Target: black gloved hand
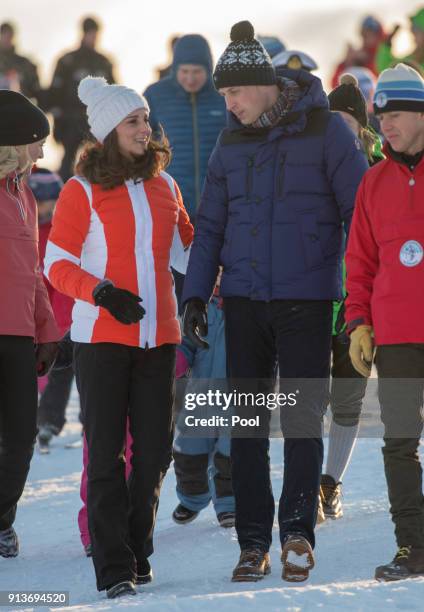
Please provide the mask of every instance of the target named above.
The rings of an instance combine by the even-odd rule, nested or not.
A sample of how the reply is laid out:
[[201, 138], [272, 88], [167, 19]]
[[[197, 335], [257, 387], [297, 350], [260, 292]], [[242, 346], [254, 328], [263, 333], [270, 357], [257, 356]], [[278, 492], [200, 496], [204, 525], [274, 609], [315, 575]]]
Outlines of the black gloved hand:
[[183, 318], [183, 334], [198, 347], [208, 349], [210, 345], [199, 336], [207, 336], [208, 332], [207, 305], [199, 298], [192, 298], [186, 302]]
[[140, 305], [142, 298], [127, 290], [115, 287], [111, 282], [107, 283], [101, 282], [93, 291], [93, 297], [96, 306], [100, 306], [108, 310], [113, 317], [120, 322], [127, 325], [138, 322], [143, 318], [146, 312], [144, 308]]
[[70, 337], [70, 331], [68, 331], [59, 342], [58, 349], [58, 353], [55, 361], [52, 368], [55, 371], [67, 369], [73, 365], [73, 346], [74, 344]]

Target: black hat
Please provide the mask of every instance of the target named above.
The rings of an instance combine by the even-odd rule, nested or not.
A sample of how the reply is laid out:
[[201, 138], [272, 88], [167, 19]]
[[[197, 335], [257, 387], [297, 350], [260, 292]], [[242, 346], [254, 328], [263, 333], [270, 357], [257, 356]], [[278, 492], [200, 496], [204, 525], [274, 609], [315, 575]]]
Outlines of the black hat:
[[340, 85], [331, 91], [328, 97], [330, 110], [335, 111], [340, 111], [345, 112], [353, 116], [364, 129], [368, 124], [368, 118], [366, 101], [358, 85], [358, 81], [353, 75], [346, 73], [340, 78]]
[[46, 115], [24, 95], [10, 90], [0, 89], [0, 146], [13, 146], [30, 144], [38, 141], [48, 136], [50, 129]]
[[275, 71], [270, 57], [261, 43], [254, 38], [254, 29], [252, 25], [249, 21], [243, 21], [235, 24], [232, 28], [230, 36], [232, 42], [227, 47], [217, 63], [213, 76], [214, 82], [216, 88], [247, 85], [271, 85], [276, 84], [277, 80]]

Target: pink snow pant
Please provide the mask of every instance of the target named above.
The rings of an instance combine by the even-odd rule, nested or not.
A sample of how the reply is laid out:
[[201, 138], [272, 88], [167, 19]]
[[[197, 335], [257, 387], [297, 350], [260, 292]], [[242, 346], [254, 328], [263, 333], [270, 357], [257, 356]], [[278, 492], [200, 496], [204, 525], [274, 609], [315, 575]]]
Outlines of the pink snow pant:
[[[83, 469], [81, 477], [80, 496], [83, 504], [78, 514], [78, 522], [81, 540], [84, 547], [90, 544], [90, 536], [88, 528], [87, 501], [87, 476], [88, 454], [88, 450], [85, 436], [84, 434], [83, 443]], [[132, 439], [129, 429], [129, 425], [127, 422], [127, 433], [125, 449], [126, 468], [125, 473], [126, 479], [128, 480], [131, 471]]]

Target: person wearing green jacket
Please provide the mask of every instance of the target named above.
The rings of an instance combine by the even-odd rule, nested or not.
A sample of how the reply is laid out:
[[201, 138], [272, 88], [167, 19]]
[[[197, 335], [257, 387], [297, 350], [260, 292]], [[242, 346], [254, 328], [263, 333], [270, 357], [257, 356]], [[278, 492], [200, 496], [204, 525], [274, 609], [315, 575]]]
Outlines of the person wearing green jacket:
[[411, 31], [415, 41], [415, 48], [413, 52], [403, 58], [396, 58], [392, 52], [392, 41], [400, 27], [397, 23], [392, 31], [380, 45], [377, 51], [376, 64], [379, 73], [380, 72], [399, 62], [412, 62], [416, 69], [424, 70], [424, 8], [420, 8], [415, 15], [410, 17], [410, 23]]

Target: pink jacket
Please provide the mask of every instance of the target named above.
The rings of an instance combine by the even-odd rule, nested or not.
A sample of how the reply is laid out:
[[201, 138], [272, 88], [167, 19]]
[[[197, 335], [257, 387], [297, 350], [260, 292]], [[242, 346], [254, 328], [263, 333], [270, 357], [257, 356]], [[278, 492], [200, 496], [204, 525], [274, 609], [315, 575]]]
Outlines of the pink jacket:
[[0, 335], [13, 335], [34, 337], [36, 343], [44, 343], [60, 340], [60, 334], [54, 319], [46, 288], [39, 268], [37, 210], [35, 199], [29, 187], [17, 178], [16, 173], [12, 173], [0, 181]]

